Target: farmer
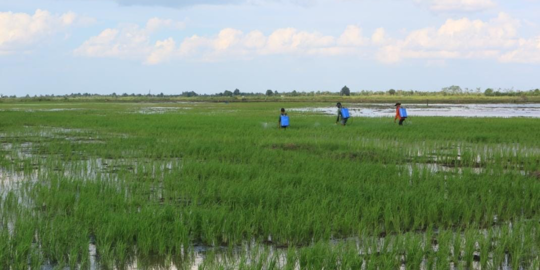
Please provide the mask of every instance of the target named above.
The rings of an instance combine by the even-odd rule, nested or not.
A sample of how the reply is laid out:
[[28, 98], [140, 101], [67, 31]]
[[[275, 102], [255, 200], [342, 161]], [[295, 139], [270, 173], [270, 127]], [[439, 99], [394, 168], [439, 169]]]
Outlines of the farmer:
[[289, 125], [289, 118], [284, 108], [281, 108], [281, 114], [279, 118], [278, 127], [279, 128], [281, 128], [286, 129]]
[[[344, 126], [346, 125], [347, 121], [349, 118], [349, 113], [347, 108], [343, 108], [341, 103], [339, 101], [336, 105], [338, 109], [338, 113], [336, 123], [336, 125], [339, 121], [341, 125]], [[341, 122], [340, 120], [341, 118]]]
[[399, 125], [402, 126], [404, 121], [406, 120], [407, 116], [402, 116], [401, 113], [401, 103], [396, 103], [395, 105], [396, 109], [396, 113], [394, 121], [394, 124], [398, 118], [399, 120]]

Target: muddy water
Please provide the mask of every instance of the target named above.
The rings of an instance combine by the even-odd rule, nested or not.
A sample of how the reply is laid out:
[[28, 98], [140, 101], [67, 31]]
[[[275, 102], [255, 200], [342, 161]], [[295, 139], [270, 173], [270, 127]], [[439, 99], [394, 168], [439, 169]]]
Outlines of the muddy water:
[[135, 112], [135, 113], [142, 114], [163, 114], [169, 112], [179, 112], [182, 110], [187, 110], [192, 109], [189, 107], [145, 107], [141, 109]]
[[[519, 117], [523, 117], [540, 118], [540, 104], [428, 104], [402, 104], [408, 110], [409, 117], [420, 116], [460, 117], [500, 117], [504, 118]], [[395, 109], [394, 104], [351, 104], [347, 106], [352, 116], [359, 117], [391, 117], [395, 115]], [[337, 115], [337, 108], [330, 106], [329, 107], [297, 108], [288, 111], [307, 112], [312, 112], [333, 115]]]

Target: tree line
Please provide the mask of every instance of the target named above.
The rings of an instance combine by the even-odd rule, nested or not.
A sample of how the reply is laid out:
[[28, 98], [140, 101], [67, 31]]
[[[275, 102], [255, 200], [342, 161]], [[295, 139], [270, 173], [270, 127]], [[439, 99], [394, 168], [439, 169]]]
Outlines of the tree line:
[[[321, 95], [328, 96], [382, 96], [386, 95], [393, 96], [454, 96], [506, 96], [510, 97], [523, 96], [540, 96], [540, 89], [536, 89], [525, 91], [511, 89], [493, 88], [482, 89], [480, 88], [469, 89], [453, 85], [434, 92], [411, 90], [401, 90], [391, 89], [384, 91], [362, 90], [353, 93], [348, 86], [343, 86], [340, 91], [299, 91], [295, 90], [288, 92], [280, 92], [276, 90], [269, 89], [264, 92], [244, 92], [238, 89], [232, 90], [227, 90], [213, 94], [200, 94], [194, 91], [185, 91], [178, 94], [163, 94], [165, 93], [153, 94], [149, 93], [147, 94], [123, 93], [121, 94], [113, 93], [109, 95], [85, 93], [74, 93], [63, 95], [36, 95], [32, 96], [28, 95], [22, 98], [44, 99], [55, 98], [98, 97], [110, 97], [114, 98], [123, 97], [166, 97], [170, 98], [179, 97], [236, 97], [259, 96], [275, 97], [286, 96], [317, 96]], [[8, 96], [4, 95], [0, 95], [1, 98], [19, 98], [14, 95]]]

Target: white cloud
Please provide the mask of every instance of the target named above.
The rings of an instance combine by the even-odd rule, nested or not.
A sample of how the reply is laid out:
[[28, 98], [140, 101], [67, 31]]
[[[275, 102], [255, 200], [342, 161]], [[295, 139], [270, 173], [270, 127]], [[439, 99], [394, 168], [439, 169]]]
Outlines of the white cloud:
[[491, 0], [414, 0], [418, 3], [428, 6], [431, 11], [438, 12], [476, 12], [483, 11], [495, 8], [496, 4]]
[[251, 49], [259, 49], [263, 47], [266, 43], [267, 39], [262, 32], [258, 31], [253, 31], [249, 33], [248, 33], [245, 38], [245, 44], [246, 48]]
[[335, 44], [335, 38], [331, 36], [325, 36], [319, 33], [315, 32], [312, 33], [304, 31], [299, 31], [293, 28], [276, 29], [272, 34], [269, 35], [267, 42], [261, 52], [264, 54], [273, 54], [296, 53], [300, 53], [308, 51], [311, 49], [329, 47]]
[[175, 46], [175, 41], [171, 38], [161, 41], [157, 41], [153, 45], [151, 41], [151, 35], [157, 31], [164, 28], [181, 29], [184, 27], [184, 23], [156, 18], [152, 18], [146, 24], [144, 28], [134, 24], [121, 25], [118, 29], [105, 29], [99, 35], [92, 37], [86, 41], [78, 48], [74, 50], [74, 54], [79, 56], [94, 57], [104, 57], [128, 59], [146, 59], [146, 63], [153, 64], [164, 61], [164, 56], [171, 50], [171, 46]]
[[106, 29], [99, 35], [91, 38], [75, 50], [75, 54], [90, 57], [132, 58], [148, 64], [156, 64], [177, 59], [195, 61], [218, 61], [234, 59], [251, 59], [257, 57], [275, 55], [308, 56], [329, 56], [344, 55], [362, 58], [371, 58], [390, 64], [409, 59], [424, 59], [429, 63], [444, 63], [449, 59], [492, 59], [504, 62], [519, 62], [540, 63], [540, 38], [528, 39], [519, 37], [518, 32], [521, 26], [521, 22], [503, 13], [490, 20], [450, 19], [438, 27], [431, 27], [419, 29], [408, 32], [401, 38], [391, 37], [384, 28], [379, 28], [369, 35], [365, 35], [360, 27], [353, 25], [347, 26], [340, 35], [327, 35], [317, 32], [302, 31], [294, 28], [280, 28], [266, 35], [260, 31], [255, 30], [246, 33], [238, 29], [226, 28], [211, 36], [192, 35], [178, 42], [172, 38], [152, 42], [152, 35], [157, 29], [177, 25], [167, 20], [152, 19], [143, 27], [129, 25], [113, 29]]
[[144, 28], [134, 25], [125, 25], [116, 29], [106, 29], [96, 36], [92, 37], [86, 41], [78, 48], [74, 50], [74, 55], [89, 57], [103, 57], [127, 59], [140, 59], [149, 64], [157, 64], [174, 58], [197, 59], [204, 61], [213, 61], [233, 57], [251, 58], [258, 55], [293, 54], [339, 54], [342, 47], [358, 46], [370, 40], [361, 36], [361, 30], [355, 26], [350, 26], [338, 39], [332, 36], [326, 36], [317, 32], [299, 31], [293, 28], [287, 28], [277, 29], [266, 37], [261, 31], [253, 31], [246, 33], [236, 29], [228, 28], [222, 30], [214, 37], [204, 37], [196, 35], [186, 38], [177, 46], [175, 40], [171, 38], [161, 41], [151, 42], [151, 35], [156, 29], [155, 25], [164, 26], [172, 23], [157, 23], [154, 18], [153, 21], [149, 21]]
[[[334, 4], [339, 4], [339, 2], [344, 2], [353, 1], [355, 0], [111, 0], [123, 6], [161, 6], [177, 8], [187, 8], [197, 6], [214, 6], [237, 5], [257, 5], [280, 4], [288, 4], [309, 7], [324, 2]], [[496, 4], [491, 0], [411, 0], [422, 5], [426, 6], [431, 10], [435, 12], [474, 12], [487, 10], [496, 7]], [[526, 0], [529, 1], [537, 1], [535, 0]]]
[[175, 0], [113, 0], [121, 5], [130, 6], [136, 5], [157, 6], [161, 6], [176, 7], [180, 8], [185, 7], [199, 5], [217, 5], [236, 4], [244, 1], [236, 0], [179, 0], [181, 1]]
[[390, 42], [389, 38], [387, 37], [386, 32], [384, 28], [380, 28], [376, 29], [371, 38], [371, 41], [376, 45], [382, 45], [387, 43]]
[[170, 60], [170, 55], [174, 53], [176, 46], [176, 45], [175, 41], [171, 38], [168, 39], [163, 41], [157, 41], [151, 53], [146, 60], [147, 65], [148, 64], [156, 64]]
[[179, 8], [185, 8], [195, 6], [207, 6], [230, 5], [253, 4], [258, 5], [258, 4], [275, 3], [287, 3], [296, 5], [307, 6], [314, 4], [318, 0], [113, 0], [121, 5], [126, 6], [132, 6], [136, 5], [145, 6], [161, 6]]
[[517, 48], [506, 53], [501, 56], [500, 59], [503, 62], [529, 63], [540, 63], [540, 36], [530, 39], [520, 39]]
[[73, 26], [91, 24], [94, 20], [91, 18], [81, 17], [72, 12], [70, 12], [60, 15], [54, 15], [47, 11], [37, 9], [34, 14], [5, 12], [0, 12], [0, 54], [7, 54], [31, 50], [33, 45], [41, 42], [55, 34], [67, 31], [68, 28]]
[[234, 57], [240, 57], [246, 59], [250, 59], [256, 56], [284, 54], [302, 55], [325, 54], [340, 54], [346, 46], [360, 45], [357, 42], [365, 40], [349, 27], [340, 38], [329, 36], [316, 32], [299, 31], [293, 28], [285, 28], [277, 29], [267, 36], [259, 31], [252, 31], [246, 34], [239, 30], [227, 28], [219, 32], [217, 36], [213, 37], [201, 37], [196, 35], [184, 39], [179, 48], [177, 56], [187, 59], [200, 59], [204, 61], [214, 61]]
[[230, 28], [228, 28], [223, 30], [219, 33], [217, 38], [213, 41], [213, 46], [216, 51], [224, 51], [230, 48], [235, 45], [239, 42], [242, 35], [242, 32], [238, 30]]
[[150, 32], [158, 31], [159, 30], [164, 28], [181, 29], [185, 28], [185, 23], [183, 22], [174, 21], [169, 19], [161, 19], [156, 17], [149, 20], [148, 21], [146, 25], [146, 30]]
[[349, 25], [346, 29], [343, 34], [339, 37], [338, 42], [339, 45], [346, 46], [361, 46], [366, 45], [369, 39], [364, 37], [363, 37], [361, 28], [357, 26]]
[[503, 52], [515, 47], [518, 43], [517, 31], [520, 26], [520, 22], [501, 12], [497, 18], [486, 22], [479, 20], [472, 20], [465, 18], [457, 20], [450, 19], [444, 24], [438, 28], [426, 28], [413, 31], [408, 34], [404, 39], [396, 41], [393, 45], [382, 48], [378, 54], [378, 58], [385, 62], [398, 62], [403, 59], [410, 58], [444, 59], [455, 58], [496, 58]]
[[97, 36], [91, 38], [74, 51], [75, 54], [80, 56], [97, 57], [129, 58], [134, 58], [141, 57], [150, 53], [150, 42], [145, 32], [136, 26], [127, 26], [119, 30], [117, 29], [106, 29]]

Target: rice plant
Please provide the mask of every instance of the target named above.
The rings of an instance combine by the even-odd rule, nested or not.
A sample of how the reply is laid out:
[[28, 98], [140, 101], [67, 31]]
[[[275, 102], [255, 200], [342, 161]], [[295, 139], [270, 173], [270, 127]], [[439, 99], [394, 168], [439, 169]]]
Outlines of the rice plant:
[[[540, 246], [540, 145], [540, 119], [480, 119], [423, 117], [415, 119], [415, 125], [397, 129], [389, 119], [363, 118], [346, 127], [313, 123], [332, 123], [332, 117], [310, 112], [290, 112], [293, 125], [283, 133], [260, 124], [275, 121], [277, 103], [222, 104], [218, 103], [150, 104], [125, 104], [73, 103], [68, 111], [38, 111], [41, 107], [55, 104], [26, 104], [22, 110], [15, 104], [4, 105], [1, 130], [2, 142], [0, 161], [0, 268], [13, 269], [44, 266], [78, 268], [145, 268], [198, 267], [202, 269], [362, 269], [372, 269], [473, 267], [477, 263], [483, 268], [511, 267], [529, 269], [538, 265]], [[154, 114], [143, 113], [157, 106], [173, 108]], [[289, 105], [303, 107], [308, 104], [296, 103]]]

